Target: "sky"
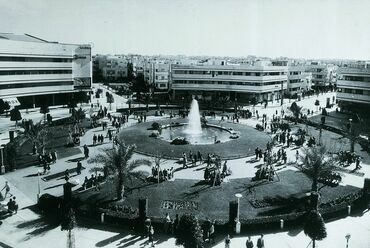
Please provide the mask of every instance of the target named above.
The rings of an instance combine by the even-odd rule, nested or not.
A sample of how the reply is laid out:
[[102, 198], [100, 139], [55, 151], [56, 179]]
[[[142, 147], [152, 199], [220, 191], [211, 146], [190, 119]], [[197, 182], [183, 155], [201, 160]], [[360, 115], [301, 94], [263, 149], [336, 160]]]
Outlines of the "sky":
[[252, 55], [274, 57], [283, 56], [297, 58], [328, 58], [370, 60], [370, 0], [364, 0], [168, 0], [0, 0], [0, 32], [27, 33], [47, 40], [65, 43], [93, 43], [93, 53], [106, 54], [122, 54], [133, 53], [145, 55], [179, 55], [232, 56], [236, 57]]

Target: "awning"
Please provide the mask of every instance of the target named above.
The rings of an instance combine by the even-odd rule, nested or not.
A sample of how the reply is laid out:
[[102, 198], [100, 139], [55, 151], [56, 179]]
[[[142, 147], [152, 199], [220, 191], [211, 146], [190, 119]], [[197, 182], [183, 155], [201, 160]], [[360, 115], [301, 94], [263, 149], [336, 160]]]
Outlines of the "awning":
[[20, 106], [20, 103], [16, 97], [12, 97], [14, 98], [6, 98], [2, 99], [3, 101], [8, 103], [12, 109], [13, 108], [16, 106]]

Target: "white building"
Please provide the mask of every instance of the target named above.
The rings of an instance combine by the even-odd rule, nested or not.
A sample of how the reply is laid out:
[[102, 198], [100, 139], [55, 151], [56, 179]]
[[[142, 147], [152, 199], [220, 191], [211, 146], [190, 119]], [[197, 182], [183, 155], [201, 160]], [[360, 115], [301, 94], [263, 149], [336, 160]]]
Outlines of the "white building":
[[156, 90], [167, 90], [169, 89], [170, 69], [171, 68], [170, 64], [166, 63], [162, 63], [154, 62], [155, 63], [151, 63], [149, 82], [153, 85]]
[[302, 65], [289, 65], [288, 68], [288, 87], [287, 94], [293, 97], [296, 93], [298, 96], [307, 91], [311, 90], [311, 86], [312, 74], [304, 71], [306, 68]]
[[332, 86], [335, 82], [335, 78], [336, 72], [335, 74], [336, 67], [334, 66], [335, 65], [316, 62], [311, 62], [311, 64], [306, 67], [306, 72], [308, 72], [312, 73], [312, 87], [316, 89], [327, 89], [331, 84]]
[[7, 101], [10, 99], [18, 99], [21, 104], [26, 107], [31, 107], [39, 104], [40, 101], [47, 101], [51, 104], [67, 104], [66, 99], [76, 92], [88, 92], [91, 88], [92, 72], [91, 45], [64, 44], [55, 42], [51, 42], [26, 34], [21, 35], [6, 33], [0, 33], [0, 99]]
[[338, 69], [337, 94], [337, 98], [339, 105], [343, 110], [360, 111], [364, 111], [369, 112], [370, 104], [370, 62], [360, 62], [358, 63], [344, 65]]
[[206, 64], [190, 65], [172, 65], [171, 71], [172, 83], [171, 88], [173, 92], [173, 97], [196, 96], [199, 98], [214, 99], [221, 95], [227, 95], [232, 99], [236, 99], [240, 102], [249, 102], [254, 96], [259, 101], [268, 100], [268, 101], [280, 99], [283, 91], [287, 90], [287, 78], [288, 70], [287, 66], [274, 66], [269, 62], [257, 62], [253, 65], [229, 65], [224, 61], [220, 61], [219, 65], [208, 62]]

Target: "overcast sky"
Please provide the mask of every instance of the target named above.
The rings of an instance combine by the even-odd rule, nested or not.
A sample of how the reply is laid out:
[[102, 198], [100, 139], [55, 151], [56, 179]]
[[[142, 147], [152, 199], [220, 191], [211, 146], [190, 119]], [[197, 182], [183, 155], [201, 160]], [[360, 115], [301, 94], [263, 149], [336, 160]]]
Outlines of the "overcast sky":
[[253, 1], [243, 0], [103, 0], [0, 0], [0, 32], [27, 33], [48, 40], [69, 43], [94, 43], [94, 53], [135, 53], [151, 55], [156, 54], [214, 55], [239, 56], [253, 55], [274, 57], [281, 56], [308, 58], [370, 59], [370, 0], [257, 0]]

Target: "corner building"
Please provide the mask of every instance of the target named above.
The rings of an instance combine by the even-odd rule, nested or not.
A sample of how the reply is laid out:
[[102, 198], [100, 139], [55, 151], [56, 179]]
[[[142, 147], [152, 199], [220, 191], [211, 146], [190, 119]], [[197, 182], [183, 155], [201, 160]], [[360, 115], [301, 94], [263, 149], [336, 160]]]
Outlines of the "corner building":
[[21, 108], [27, 108], [40, 106], [41, 102], [47, 101], [49, 105], [67, 104], [70, 98], [86, 95], [91, 89], [92, 73], [91, 45], [64, 44], [48, 41], [26, 34], [19, 35], [6, 33], [0, 33], [0, 98], [4, 101], [19, 101]]
[[265, 63], [257, 62], [253, 65], [228, 65], [222, 62], [220, 65], [172, 65], [171, 72], [172, 84], [171, 86], [173, 97], [180, 99], [184, 97], [188, 98], [192, 96], [195, 96], [201, 99], [216, 100], [219, 96], [223, 95], [229, 96], [231, 100], [235, 100], [247, 103], [255, 97], [260, 102], [265, 100], [270, 101], [278, 100], [282, 97], [282, 93], [287, 89], [287, 78], [288, 70], [287, 66], [275, 66], [270, 63]]

